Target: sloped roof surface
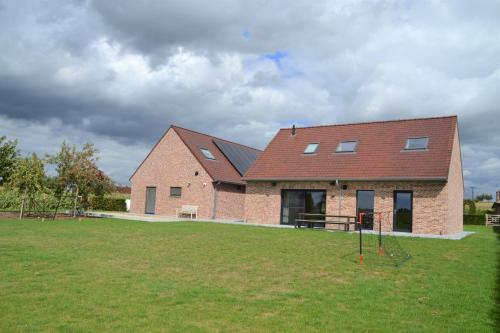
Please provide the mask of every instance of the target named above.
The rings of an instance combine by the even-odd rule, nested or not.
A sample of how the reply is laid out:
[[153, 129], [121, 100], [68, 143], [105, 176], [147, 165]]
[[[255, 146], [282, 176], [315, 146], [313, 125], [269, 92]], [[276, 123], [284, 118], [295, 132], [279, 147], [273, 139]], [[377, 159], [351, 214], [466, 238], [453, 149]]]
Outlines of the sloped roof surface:
[[[213, 179], [219, 181], [240, 184], [245, 184], [242, 180], [242, 175], [257, 158], [262, 151], [256, 149], [225, 140], [177, 126], [171, 126]], [[202, 148], [208, 149], [214, 156], [215, 160], [207, 159], [200, 150]]]
[[[256, 162], [245, 174], [244, 179], [249, 180], [354, 179], [447, 179], [448, 175], [454, 136], [457, 123], [457, 116], [376, 122], [297, 128], [294, 136], [290, 128], [280, 130]], [[412, 137], [428, 137], [428, 149], [421, 151], [405, 151], [406, 140]], [[335, 153], [340, 141], [357, 140], [358, 144], [355, 153]], [[303, 154], [304, 150], [309, 143], [320, 143], [315, 154]]]
[[213, 141], [215, 144], [222, 152], [230, 162], [237, 170], [242, 177], [249, 168], [257, 159], [260, 153], [260, 151], [247, 147], [242, 146], [234, 143], [225, 141], [218, 139], [214, 139]]

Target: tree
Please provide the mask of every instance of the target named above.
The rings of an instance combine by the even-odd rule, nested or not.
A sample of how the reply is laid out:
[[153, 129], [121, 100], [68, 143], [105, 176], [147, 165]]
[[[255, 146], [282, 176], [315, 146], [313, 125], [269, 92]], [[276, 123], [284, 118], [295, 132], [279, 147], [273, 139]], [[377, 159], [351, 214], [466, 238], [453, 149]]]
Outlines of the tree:
[[7, 186], [21, 195], [22, 201], [20, 212], [20, 218], [22, 218], [27, 200], [32, 203], [33, 203], [37, 194], [41, 193], [44, 189], [44, 183], [46, 178], [43, 161], [37, 157], [37, 155], [33, 153], [30, 157], [22, 158], [18, 158], [8, 181]]
[[466, 209], [465, 210], [466, 206], [468, 208], [467, 210], [469, 215], [476, 215], [477, 209], [474, 201], [469, 199], [465, 199], [464, 202], [464, 212]]
[[482, 193], [484, 194], [480, 194], [476, 196], [476, 201], [491, 201], [493, 198], [494, 197], [490, 194], [486, 194]]
[[17, 160], [19, 156], [19, 152], [17, 148], [17, 140], [11, 141], [7, 141], [6, 136], [0, 136], [0, 177], [2, 182], [7, 183], [11, 174], [12, 173]]
[[103, 173], [97, 166], [98, 157], [96, 156], [98, 152], [94, 147], [92, 143], [87, 143], [83, 146], [82, 150], [78, 150], [75, 145], [70, 145], [64, 142], [61, 147], [58, 153], [47, 158], [48, 163], [54, 164], [57, 174], [53, 183], [55, 195], [60, 203], [63, 198], [71, 195], [74, 201], [73, 210], [73, 215], [76, 216], [77, 202], [79, 199], [82, 208], [88, 208], [89, 204], [89, 200], [91, 196], [103, 196], [113, 190], [114, 186], [110, 178]]

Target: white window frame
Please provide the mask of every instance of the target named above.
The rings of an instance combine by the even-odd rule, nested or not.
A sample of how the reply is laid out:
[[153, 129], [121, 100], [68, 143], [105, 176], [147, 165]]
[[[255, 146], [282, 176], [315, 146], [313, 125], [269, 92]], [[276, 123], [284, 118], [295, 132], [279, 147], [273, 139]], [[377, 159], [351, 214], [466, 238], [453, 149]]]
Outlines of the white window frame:
[[[411, 151], [417, 150], [415, 151], [427, 150], [428, 148], [429, 141], [429, 137], [425, 136], [422, 136], [418, 137], [408, 137], [406, 141], [405, 148], [403, 149]], [[425, 139], [425, 147], [423, 148], [410, 148], [410, 140], [416, 140], [419, 139]]]
[[[337, 147], [336, 152], [337, 153], [354, 153], [358, 150], [357, 149], [359, 142], [358, 140], [344, 140], [340, 142], [339, 143]], [[352, 150], [342, 150], [341, 148], [343, 143], [351, 143], [349, 142], [354, 142], [355, 144]]]
[[207, 148], [200, 148], [200, 150], [205, 158], [209, 160], [216, 160], [216, 159], [212, 152]]
[[[315, 154], [317, 151], [319, 147], [320, 143], [318, 142], [312, 142], [314, 143], [309, 143], [304, 150], [303, 154], [309, 155], [311, 154]], [[313, 146], [314, 144], [314, 149], [312, 151], [308, 151], [309, 147]]]

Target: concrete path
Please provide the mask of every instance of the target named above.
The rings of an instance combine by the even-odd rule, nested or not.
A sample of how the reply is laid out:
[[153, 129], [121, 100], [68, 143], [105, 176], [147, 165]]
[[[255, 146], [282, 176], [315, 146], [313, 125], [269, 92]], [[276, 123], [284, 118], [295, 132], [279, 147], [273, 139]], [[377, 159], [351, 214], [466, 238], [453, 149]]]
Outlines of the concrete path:
[[180, 218], [169, 216], [150, 215], [144, 214], [135, 214], [123, 212], [105, 212], [91, 211], [85, 213], [88, 217], [109, 218], [131, 220], [146, 222], [181, 222], [181, 221], [214, 223], [225, 224], [239, 225], [252, 226], [267, 227], [282, 228], [293, 228], [293, 226], [287, 225], [265, 224], [261, 224], [247, 223], [242, 220], [209, 219], [198, 219]]
[[[123, 212], [108, 212], [90, 211], [85, 214], [90, 217], [109, 218], [147, 222], [175, 222], [188, 221], [197, 222], [214, 223], [262, 227], [285, 228], [295, 228], [291, 225], [269, 224], [261, 224], [247, 223], [242, 220], [207, 219], [198, 219], [180, 218], [169, 216], [165, 216], [141, 214], [135, 214]], [[382, 232], [382, 235], [405, 237], [428, 238], [437, 239], [459, 240], [475, 233], [464, 231], [459, 233], [447, 235], [421, 234], [398, 232]], [[362, 231], [366, 234], [378, 234], [374, 231]], [[326, 230], [330, 232], [342, 232], [344, 231]], [[354, 230], [352, 233], [356, 233]]]
[[[420, 234], [401, 232], [382, 232], [382, 235], [392, 236], [405, 237], [424, 238], [437, 239], [460, 240], [470, 235], [474, 234], [474, 232], [463, 231], [463, 232], [453, 234], [445, 235], [424, 234]], [[376, 231], [364, 230], [363, 233], [370, 234], [379, 234]]]

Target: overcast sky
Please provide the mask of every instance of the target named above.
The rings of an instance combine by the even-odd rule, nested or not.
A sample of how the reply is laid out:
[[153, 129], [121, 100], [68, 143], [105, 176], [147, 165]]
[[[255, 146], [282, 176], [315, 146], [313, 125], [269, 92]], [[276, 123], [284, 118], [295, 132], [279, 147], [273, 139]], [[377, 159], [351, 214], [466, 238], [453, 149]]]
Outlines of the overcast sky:
[[467, 196], [472, 185], [479, 192], [491, 193], [500, 188], [500, 1], [259, 1], [166, 1], [109, 0], [95, 1], [46, 1], [0, 0], [0, 134], [17, 139], [23, 152], [49, 153], [55, 151], [63, 140], [78, 144], [91, 140], [101, 152], [100, 167], [118, 182], [124, 184], [155, 142], [172, 123], [263, 149], [278, 129], [293, 124], [308, 125], [458, 114], [459, 118]]

